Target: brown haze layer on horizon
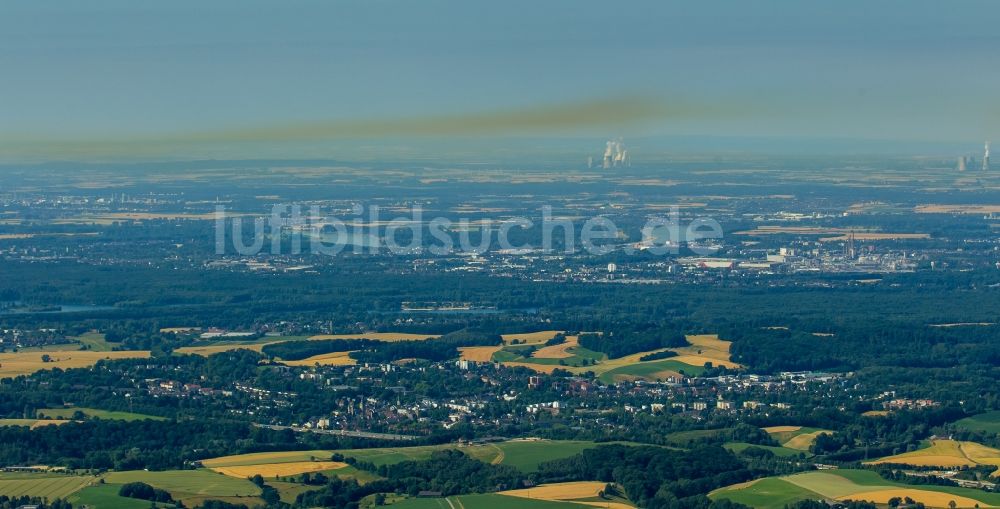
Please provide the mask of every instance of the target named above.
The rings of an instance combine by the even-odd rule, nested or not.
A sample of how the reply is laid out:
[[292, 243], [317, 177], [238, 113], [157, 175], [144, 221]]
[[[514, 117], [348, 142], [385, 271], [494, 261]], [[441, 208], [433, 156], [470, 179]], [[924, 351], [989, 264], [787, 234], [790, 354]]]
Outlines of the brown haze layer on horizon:
[[161, 136], [122, 136], [118, 138], [38, 139], [9, 140], [0, 143], [0, 158], [11, 160], [26, 159], [92, 158], [103, 159], [169, 157], [197, 154], [212, 157], [224, 157], [245, 151], [255, 152], [264, 147], [279, 147], [288, 143], [390, 138], [476, 137], [510, 135], [566, 134], [588, 130], [599, 131], [628, 128], [640, 128], [645, 123], [655, 121], [704, 119], [719, 116], [723, 110], [717, 106], [684, 102], [673, 104], [647, 96], [635, 95], [531, 107], [447, 115], [434, 115], [397, 118], [350, 119], [281, 124], [240, 128], [168, 133]]

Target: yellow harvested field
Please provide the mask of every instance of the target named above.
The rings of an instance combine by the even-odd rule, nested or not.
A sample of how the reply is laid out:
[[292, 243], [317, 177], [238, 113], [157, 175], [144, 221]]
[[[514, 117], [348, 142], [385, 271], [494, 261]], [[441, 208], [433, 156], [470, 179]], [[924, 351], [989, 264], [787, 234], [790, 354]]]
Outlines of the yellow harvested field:
[[751, 487], [765, 478], [759, 478], [753, 480], [734, 484], [718, 488], [714, 490], [707, 495], [711, 496], [719, 492], [728, 491], [733, 491], [745, 489]]
[[345, 468], [347, 464], [342, 462], [326, 461], [303, 461], [300, 462], [276, 463], [253, 465], [214, 467], [211, 470], [233, 477], [244, 479], [259, 474], [267, 479], [276, 476], [286, 476]]
[[862, 416], [873, 417], [881, 417], [889, 415], [889, 411], [883, 410], [871, 410], [863, 413]]
[[866, 501], [878, 504], [887, 504], [891, 498], [897, 497], [902, 498], [908, 497], [929, 507], [942, 508], [949, 507], [949, 501], [955, 501], [957, 507], [967, 508], [980, 507], [989, 507], [976, 500], [947, 493], [916, 489], [899, 488], [901, 489], [888, 489], [857, 493], [837, 499], [844, 500]]
[[406, 333], [384, 332], [369, 332], [371, 333], [353, 334], [315, 335], [308, 338], [310, 340], [348, 339], [368, 339], [391, 342], [396, 341], [419, 341], [439, 337], [435, 335]]
[[799, 426], [773, 426], [769, 427], [762, 428], [764, 431], [770, 434], [792, 432], [800, 430], [803, 427]]
[[500, 350], [503, 346], [479, 346], [477, 347], [460, 347], [461, 359], [464, 360], [479, 362], [491, 362], [493, 354]]
[[635, 506], [634, 506], [619, 502], [591, 501], [584, 501], [574, 500], [573, 503], [576, 504], [581, 504], [608, 509], [635, 509]]
[[914, 210], [918, 213], [938, 213], [961, 214], [987, 214], [1000, 213], [1000, 205], [954, 205], [932, 204], [918, 205]]
[[797, 450], [808, 451], [820, 434], [830, 433], [826, 431], [818, 431], [810, 433], [803, 433], [792, 438], [783, 444], [784, 447]]
[[61, 419], [56, 419], [52, 420], [46, 419], [40, 419], [30, 426], [30, 429], [34, 429], [45, 426], [54, 425], [60, 425], [68, 423], [73, 421]]
[[59, 425], [72, 422], [68, 420], [58, 419], [53, 420], [49, 419], [27, 419], [14, 418], [10, 419], [0, 419], [0, 426], [25, 426], [34, 429], [44, 426], [53, 425]]
[[558, 365], [550, 365], [538, 364], [523, 362], [503, 362], [502, 365], [510, 367], [523, 367], [528, 368], [540, 373], [551, 374], [556, 368], [568, 369]]
[[964, 442], [960, 442], [960, 448], [965, 455], [977, 461], [983, 459], [992, 461], [993, 460], [1000, 457], [1000, 450], [993, 448], [974, 442], [962, 441]]
[[[64, 369], [89, 367], [104, 359], [149, 358], [150, 351], [109, 351], [105, 352], [72, 350], [47, 350], [49, 351], [0, 353], [0, 378], [7, 378], [29, 374], [39, 371], [57, 368]], [[42, 362], [42, 355], [48, 355], [50, 362]]]
[[779, 442], [783, 447], [796, 450], [807, 452], [814, 443], [817, 437], [822, 434], [831, 434], [832, 432], [828, 430], [812, 428], [805, 428], [801, 426], [790, 425], [774, 426], [761, 428]]
[[728, 368], [737, 368], [741, 367], [739, 364], [725, 360], [721, 360], [713, 357], [700, 355], [679, 355], [669, 359], [693, 366], [703, 366], [705, 363], [710, 362], [715, 366], [724, 366]]
[[270, 343], [243, 343], [236, 342], [205, 346], [182, 347], [175, 350], [174, 352], [180, 354], [192, 354], [204, 356], [208, 356], [219, 353], [241, 349], [251, 350], [257, 352], [261, 352], [263, 347]]
[[[39, 497], [64, 498], [69, 496], [88, 486], [92, 485], [97, 481], [98, 477], [87, 475], [67, 475], [33, 474], [29, 477], [0, 478], [0, 494], [10, 497], [30, 496]], [[17, 507], [33, 507], [25, 505]]]
[[[731, 342], [719, 339], [717, 335], [689, 335], [687, 339], [691, 346], [676, 348], [664, 348], [633, 354], [616, 359], [606, 360], [594, 366], [589, 366], [585, 368], [580, 368], [580, 372], [587, 371], [593, 371], [599, 374], [619, 367], [656, 361], [640, 361], [641, 357], [654, 353], [670, 350], [677, 352], [678, 356], [667, 358], [672, 360], [695, 366], [702, 366], [707, 362], [711, 362], [717, 366], [721, 365], [733, 368], [741, 367], [740, 365], [731, 361], [729, 351]], [[663, 372], [662, 378], [678, 374], [671, 372]]]
[[667, 348], [660, 349], [628, 355], [620, 358], [606, 360], [596, 366], [587, 367], [591, 370], [595, 370], [595, 372], [600, 373], [619, 367], [641, 363], [640, 358], [653, 353], [657, 353], [668, 350], [670, 350]]
[[931, 447], [883, 458], [868, 463], [873, 464], [882, 464], [886, 463], [936, 467], [951, 467], [974, 466], [982, 464], [1000, 466], [1000, 450], [988, 447], [972, 442], [962, 442], [951, 440], [933, 440]]
[[[1000, 466], [1000, 450], [977, 443], [973, 442], [962, 442], [960, 446], [963, 453], [974, 461], [980, 464]], [[1000, 467], [990, 475], [994, 477], [1000, 477]]]
[[[669, 350], [677, 352], [678, 356], [668, 358], [667, 360], [676, 361], [694, 366], [702, 366], [707, 362], [711, 362], [717, 366], [724, 366], [732, 368], [740, 368], [739, 364], [731, 361], [729, 351], [731, 342], [719, 339], [717, 335], [711, 334], [691, 335], [686, 337], [691, 346], [679, 348], [664, 348], [636, 353], [615, 359], [605, 359], [594, 365], [577, 367], [561, 367], [575, 373], [582, 373], [591, 371], [599, 375], [617, 368], [640, 364], [662, 362], [657, 360], [651, 361], [639, 361], [644, 356]], [[682, 376], [674, 371], [667, 370], [635, 378], [654, 379], [664, 379], [672, 376], [677, 377]], [[547, 373], [559, 366], [549, 366], [549, 371], [535, 370]], [[621, 379], [627, 379], [624, 374]]]
[[599, 492], [605, 489], [606, 483], [593, 481], [582, 481], [578, 482], [569, 482], [563, 483], [543, 484], [532, 488], [502, 491], [498, 494], [523, 498], [529, 498], [545, 500], [570, 500], [597, 497]]
[[306, 451], [282, 451], [251, 453], [219, 457], [202, 460], [204, 466], [210, 468], [233, 466], [252, 466], [264, 464], [314, 462], [313, 458], [329, 458], [334, 452], [329, 450], [308, 450]]
[[505, 344], [511, 344], [514, 340], [518, 340], [520, 343], [527, 344], [538, 344], [543, 343], [551, 339], [556, 335], [565, 331], [550, 330], [542, 331], [527, 333], [509, 334], [505, 334], [501, 336]]
[[[665, 380], [672, 378], [677, 379], [684, 378], [684, 375], [677, 371], [669, 370], [664, 370], [655, 372], [651, 375], [642, 379]], [[627, 374], [622, 376], [628, 376]]]
[[942, 454], [926, 454], [903, 457], [899, 456], [890, 457], [870, 462], [872, 464], [880, 464], [884, 463], [901, 464], [916, 466], [941, 467], [956, 467], [975, 466], [975, 462], [967, 458]]
[[332, 353], [316, 355], [305, 359], [293, 361], [281, 361], [281, 363], [290, 366], [314, 366], [318, 364], [326, 366], [335, 366], [352, 365], [357, 364], [355, 360], [349, 357], [350, 352], [336, 352]]
[[679, 355], [670, 359], [695, 366], [701, 366], [710, 361], [716, 366], [724, 366], [728, 368], [741, 368], [740, 364], [731, 361], [730, 350], [731, 342], [719, 339], [716, 334], [707, 334], [703, 335], [691, 335], [686, 337], [691, 346], [671, 349]]
[[532, 357], [536, 358], [551, 359], [559, 359], [568, 358], [574, 356], [568, 350], [579, 346], [578, 340], [579, 340], [578, 336], [567, 336], [565, 342], [557, 345], [543, 347], [537, 350], [533, 353]]

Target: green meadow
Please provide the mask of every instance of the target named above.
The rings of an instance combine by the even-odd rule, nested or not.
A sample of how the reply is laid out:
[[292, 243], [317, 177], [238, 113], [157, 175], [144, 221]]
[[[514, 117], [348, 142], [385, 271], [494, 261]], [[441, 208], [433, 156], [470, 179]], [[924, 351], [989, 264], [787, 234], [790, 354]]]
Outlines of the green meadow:
[[955, 425], [960, 428], [975, 431], [980, 431], [990, 433], [1000, 433], [1000, 411], [993, 411], [973, 416], [956, 421]]
[[154, 420], [168, 420], [163, 417], [120, 411], [109, 411], [97, 409], [80, 407], [68, 407], [70, 408], [52, 409], [44, 409], [38, 410], [37, 414], [39, 418], [63, 419], [70, 419], [77, 411], [82, 412], [86, 417], [110, 420], [117, 420], [132, 421], [149, 419]]

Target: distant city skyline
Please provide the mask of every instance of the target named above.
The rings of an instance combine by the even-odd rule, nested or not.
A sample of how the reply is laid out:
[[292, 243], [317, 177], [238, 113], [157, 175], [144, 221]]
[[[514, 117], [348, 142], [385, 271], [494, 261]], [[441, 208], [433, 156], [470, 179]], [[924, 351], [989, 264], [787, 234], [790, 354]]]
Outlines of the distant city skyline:
[[460, 2], [304, 1], [275, 3], [251, 1], [141, 3], [103, 0], [91, 2], [10, 2], [0, 19], [0, 161], [147, 157], [294, 157], [309, 145], [308, 156], [336, 156], [334, 142], [326, 155], [315, 143], [351, 139], [443, 137], [746, 137], [961, 143], [982, 146], [983, 140], [1000, 138], [1000, 107], [996, 106], [1000, 69], [994, 64], [1000, 47], [1000, 4], [984, 1], [942, 3], [923, 0], [818, 4], [791, 1], [682, 3], [648, 1], [611, 4], [587, 0], [474, 4]]

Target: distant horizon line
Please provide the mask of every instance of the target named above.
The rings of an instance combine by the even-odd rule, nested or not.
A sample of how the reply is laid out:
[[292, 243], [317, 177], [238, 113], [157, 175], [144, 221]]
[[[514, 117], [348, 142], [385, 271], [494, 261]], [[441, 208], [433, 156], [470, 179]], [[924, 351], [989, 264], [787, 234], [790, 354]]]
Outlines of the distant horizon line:
[[[82, 164], [154, 164], [158, 163], [319, 161], [328, 162], [369, 162], [382, 160], [386, 162], [427, 162], [435, 160], [455, 165], [456, 160], [487, 159], [476, 163], [508, 162], [536, 157], [556, 158], [558, 162], [572, 162], [577, 156], [584, 162], [589, 155], [599, 160], [605, 140], [620, 136], [550, 136], [514, 136], [427, 138], [343, 139], [333, 142], [308, 142], [297, 148], [288, 146], [291, 142], [248, 151], [245, 155], [230, 153], [234, 149], [177, 150], [176, 155], [124, 156], [105, 155], [0, 157], [0, 166]], [[624, 136], [636, 164], [648, 164], [661, 157], [827, 157], [913, 157], [944, 158], [981, 155], [984, 142], [990, 139], [964, 141], [948, 140], [931, 141], [923, 140], [801, 136], [760, 136], [693, 134]], [[552, 143], [549, 147], [536, 146], [540, 143]], [[518, 146], [524, 144], [536, 144], [532, 147]], [[511, 149], [524, 150], [513, 154]]]

